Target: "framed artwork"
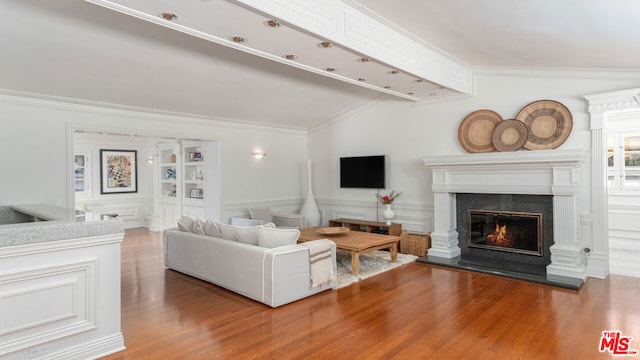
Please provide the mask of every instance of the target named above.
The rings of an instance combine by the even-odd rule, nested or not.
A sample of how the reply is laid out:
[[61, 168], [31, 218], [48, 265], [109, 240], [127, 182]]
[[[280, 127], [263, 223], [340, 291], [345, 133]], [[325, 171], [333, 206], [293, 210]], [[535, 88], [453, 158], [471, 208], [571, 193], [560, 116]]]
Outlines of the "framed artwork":
[[193, 198], [200, 198], [201, 194], [201, 189], [192, 189], [190, 192], [190, 197]]
[[137, 193], [137, 151], [133, 150], [110, 150], [100, 149], [101, 194], [132, 193]]

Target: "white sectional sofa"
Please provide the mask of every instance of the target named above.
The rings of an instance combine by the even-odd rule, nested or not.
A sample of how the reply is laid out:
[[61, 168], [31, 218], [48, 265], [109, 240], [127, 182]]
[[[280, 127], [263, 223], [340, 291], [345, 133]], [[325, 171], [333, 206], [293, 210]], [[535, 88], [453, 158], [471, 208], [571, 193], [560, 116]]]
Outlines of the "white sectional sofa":
[[[236, 239], [230, 239], [229, 228], [221, 232], [219, 236], [214, 236], [176, 229], [169, 229], [164, 232], [164, 258], [166, 267], [204, 280], [270, 306], [276, 307], [337, 287], [336, 279], [321, 286], [311, 288], [310, 273], [309, 248], [301, 244], [278, 246], [270, 248], [247, 243], [245, 235], [242, 243]], [[331, 265], [336, 275], [336, 247], [332, 240], [323, 239], [315, 241], [325, 242], [331, 250]], [[235, 227], [240, 232], [252, 232], [247, 228]], [[226, 239], [221, 237], [224, 232], [228, 233]]]

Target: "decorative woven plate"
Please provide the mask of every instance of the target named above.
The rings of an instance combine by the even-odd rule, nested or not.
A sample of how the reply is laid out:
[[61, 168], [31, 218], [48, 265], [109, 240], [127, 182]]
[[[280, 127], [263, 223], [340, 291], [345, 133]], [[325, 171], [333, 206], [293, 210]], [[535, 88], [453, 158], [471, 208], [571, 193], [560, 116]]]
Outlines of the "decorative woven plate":
[[552, 149], [556, 148], [566, 141], [572, 129], [572, 116], [569, 110], [561, 103], [551, 100], [539, 100], [531, 103], [522, 108], [517, 115], [516, 119], [524, 123], [528, 130], [528, 136], [527, 140], [523, 146], [530, 150]]
[[322, 228], [317, 228], [317, 232], [324, 235], [337, 235], [346, 233], [350, 231], [351, 230], [347, 227], [326, 227]]
[[524, 123], [514, 119], [509, 119], [503, 121], [496, 126], [493, 133], [492, 139], [494, 147], [499, 151], [503, 152], [508, 151], [516, 151], [522, 148], [527, 140], [528, 132], [526, 125]]
[[495, 127], [502, 121], [502, 117], [497, 113], [491, 110], [477, 110], [466, 116], [461, 123], [458, 130], [458, 138], [461, 145], [467, 152], [473, 153], [492, 152], [496, 150], [493, 144], [492, 138]]

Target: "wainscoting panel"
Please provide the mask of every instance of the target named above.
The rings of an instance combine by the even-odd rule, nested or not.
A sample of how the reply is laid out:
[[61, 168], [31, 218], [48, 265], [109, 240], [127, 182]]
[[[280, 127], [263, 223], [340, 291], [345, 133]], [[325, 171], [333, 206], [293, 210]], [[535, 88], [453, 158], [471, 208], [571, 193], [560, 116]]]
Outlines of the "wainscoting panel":
[[253, 207], [258, 208], [265, 207], [269, 207], [273, 210], [278, 212], [295, 214], [299, 214], [303, 203], [304, 199], [278, 199], [266, 201], [246, 202], [226, 203], [223, 209], [220, 221], [224, 223], [229, 223], [230, 219], [235, 216], [249, 218], [250, 216], [248, 208]]
[[[375, 198], [371, 201], [354, 201], [318, 199], [317, 201], [322, 215], [322, 220], [321, 225], [325, 227], [329, 219], [343, 218], [383, 222], [385, 221], [382, 215], [384, 208], [376, 205]], [[430, 232], [432, 228], [433, 211], [430, 205], [405, 201], [399, 201], [391, 207], [395, 213], [394, 223], [401, 223], [403, 229], [412, 232], [421, 233]]]
[[65, 264], [47, 265], [32, 269], [18, 269], [0, 276], [0, 356], [28, 347], [66, 337], [96, 328], [97, 297], [91, 295], [96, 280], [97, 258], [92, 258]]
[[96, 359], [108, 354], [124, 349], [124, 340], [120, 330], [121, 298], [120, 270], [121, 262], [121, 244], [124, 233], [112, 234], [33, 243], [24, 245], [0, 247], [0, 359], [13, 360], [34, 358], [67, 360], [76, 359]]
[[[375, 221], [385, 221], [382, 215], [384, 208], [376, 205], [376, 201], [373, 195], [371, 201], [354, 200], [316, 199], [321, 216], [320, 226], [327, 226], [329, 220], [339, 218]], [[406, 230], [420, 233], [432, 231], [433, 207], [426, 204], [404, 201], [404, 200], [392, 205], [396, 215], [394, 222], [401, 223]], [[269, 201], [234, 203], [229, 203], [224, 206], [222, 222], [228, 222], [232, 216], [249, 217], [248, 207], [270, 207], [274, 210], [289, 213], [299, 213], [304, 199], [282, 199]]]
[[98, 200], [93, 200], [85, 202], [86, 211], [98, 214], [117, 214], [119, 219], [123, 221], [125, 228], [130, 228], [141, 227], [145, 225], [145, 213], [144, 215], [145, 202], [144, 198], [134, 198], [132, 199]]
[[[631, 276], [640, 277], [640, 269], [637, 264], [640, 263], [640, 223], [638, 220], [640, 217], [640, 206], [625, 204], [609, 204], [609, 269], [610, 273]], [[615, 198], [610, 196], [610, 200]]]
[[359, 220], [376, 220], [374, 219], [367, 219], [367, 211], [357, 211], [337, 209], [333, 209], [327, 212], [331, 215], [325, 222], [331, 219], [343, 218]]

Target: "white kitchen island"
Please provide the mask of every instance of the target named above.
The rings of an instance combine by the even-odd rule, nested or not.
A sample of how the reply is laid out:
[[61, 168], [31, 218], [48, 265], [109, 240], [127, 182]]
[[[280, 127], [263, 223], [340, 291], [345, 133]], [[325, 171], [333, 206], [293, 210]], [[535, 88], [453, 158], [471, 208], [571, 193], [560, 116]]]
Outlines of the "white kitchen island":
[[93, 359], [125, 349], [121, 331], [120, 306], [120, 273], [121, 243], [124, 237], [124, 229], [121, 221], [98, 215], [41, 204], [26, 205], [0, 206], [0, 359]]

